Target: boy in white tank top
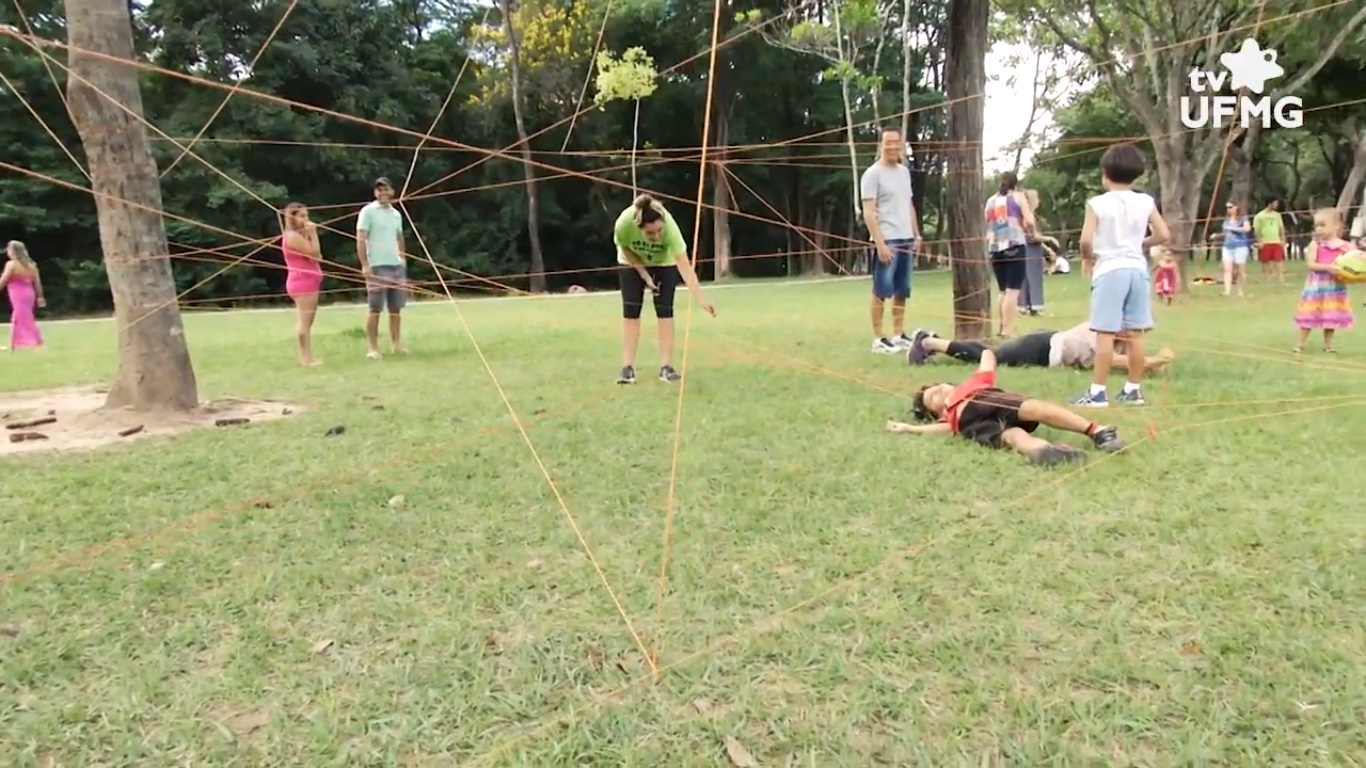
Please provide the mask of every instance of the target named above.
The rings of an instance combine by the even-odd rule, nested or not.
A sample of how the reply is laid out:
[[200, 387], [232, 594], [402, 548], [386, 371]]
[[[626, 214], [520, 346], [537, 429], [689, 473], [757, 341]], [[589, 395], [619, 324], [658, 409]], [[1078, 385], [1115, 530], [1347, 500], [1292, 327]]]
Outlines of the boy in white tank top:
[[[1132, 185], [1146, 170], [1146, 159], [1133, 144], [1113, 145], [1100, 160], [1105, 193], [1088, 200], [1080, 243], [1084, 273], [1092, 279], [1089, 326], [1096, 332], [1096, 351], [1092, 383], [1087, 392], [1070, 401], [1075, 406], [1108, 407], [1107, 381], [1113, 364], [1116, 336], [1123, 336], [1129, 359], [1144, 360], [1144, 334], [1154, 327], [1147, 248], [1166, 243], [1171, 235], [1151, 196], [1132, 189]], [[1141, 385], [1144, 366], [1132, 366], [1123, 389], [1114, 400], [1124, 404], [1143, 405], [1145, 401]]]

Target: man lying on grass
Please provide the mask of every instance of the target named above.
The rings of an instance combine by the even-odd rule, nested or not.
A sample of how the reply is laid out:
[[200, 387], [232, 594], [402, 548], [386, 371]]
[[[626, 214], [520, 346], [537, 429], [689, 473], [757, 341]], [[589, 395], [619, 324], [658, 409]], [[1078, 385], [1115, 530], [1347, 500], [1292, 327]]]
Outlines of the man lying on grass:
[[908, 424], [892, 420], [886, 424], [887, 430], [896, 433], [958, 435], [989, 448], [1009, 448], [1027, 457], [1031, 463], [1042, 466], [1054, 466], [1068, 462], [1085, 463], [1086, 452], [1065, 443], [1053, 443], [1031, 434], [1042, 424], [1056, 429], [1086, 435], [1100, 451], [1113, 452], [1122, 449], [1123, 443], [1115, 428], [1091, 422], [1060, 405], [1004, 391], [996, 387], [996, 355], [990, 350], [983, 350], [978, 371], [958, 386], [946, 383], [926, 385], [917, 391], [912, 402], [912, 415], [921, 424]]
[[[1092, 368], [1096, 355], [1096, 334], [1085, 321], [1065, 331], [1039, 330], [1006, 341], [994, 349], [998, 364], [1003, 367]], [[980, 362], [982, 352], [989, 348], [981, 342], [943, 339], [931, 330], [917, 330], [907, 353], [907, 362], [912, 365], [922, 365], [936, 355], [943, 355], [962, 362], [975, 364]], [[1161, 374], [1174, 359], [1174, 351], [1164, 348], [1156, 356], [1145, 359], [1145, 373], [1149, 375]], [[1114, 370], [1127, 371], [1129, 364], [1123, 340], [1117, 340], [1112, 366]]]

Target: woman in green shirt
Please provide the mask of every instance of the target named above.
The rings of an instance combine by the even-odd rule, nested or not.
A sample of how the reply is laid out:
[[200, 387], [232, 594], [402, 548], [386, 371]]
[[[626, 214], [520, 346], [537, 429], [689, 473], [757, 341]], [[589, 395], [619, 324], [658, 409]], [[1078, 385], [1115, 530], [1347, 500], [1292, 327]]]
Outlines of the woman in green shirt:
[[680, 277], [687, 286], [690, 294], [703, 310], [714, 317], [715, 308], [704, 296], [694, 269], [688, 258], [687, 247], [677, 223], [661, 204], [648, 195], [642, 194], [617, 219], [614, 229], [614, 242], [617, 247], [623, 312], [623, 344], [622, 367], [617, 383], [632, 384], [636, 381], [635, 363], [641, 332], [641, 317], [646, 289], [652, 293], [657, 324], [661, 363], [659, 378], [667, 383], [682, 378], [672, 365], [674, 338], [674, 298]]

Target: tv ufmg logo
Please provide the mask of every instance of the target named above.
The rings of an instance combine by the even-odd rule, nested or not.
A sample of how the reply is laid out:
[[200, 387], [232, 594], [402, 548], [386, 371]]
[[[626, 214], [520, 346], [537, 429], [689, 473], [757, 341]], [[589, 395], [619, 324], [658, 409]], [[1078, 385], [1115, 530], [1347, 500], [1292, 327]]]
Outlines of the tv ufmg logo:
[[[1263, 95], [1267, 88], [1267, 81], [1282, 77], [1286, 71], [1277, 63], [1278, 53], [1273, 49], [1262, 50], [1256, 40], [1246, 39], [1238, 51], [1220, 55], [1220, 62], [1225, 71], [1205, 71], [1194, 68], [1188, 75], [1190, 91], [1204, 96], [1183, 96], [1180, 100], [1181, 118], [1184, 125], [1191, 129], [1211, 126], [1221, 128], [1236, 121], [1246, 130], [1255, 118], [1260, 118], [1262, 127], [1300, 128], [1303, 124], [1302, 99], [1289, 96], [1273, 101], [1269, 95]], [[1256, 98], [1237, 95], [1241, 89], [1257, 94]], [[1228, 88], [1230, 95], [1213, 95]]]

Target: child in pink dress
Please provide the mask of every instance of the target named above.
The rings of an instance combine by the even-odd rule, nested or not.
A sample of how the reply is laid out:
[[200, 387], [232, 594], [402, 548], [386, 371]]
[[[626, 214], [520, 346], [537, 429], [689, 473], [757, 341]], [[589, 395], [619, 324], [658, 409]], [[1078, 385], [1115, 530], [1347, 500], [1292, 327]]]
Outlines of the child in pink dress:
[[1176, 260], [1169, 250], [1163, 247], [1153, 248], [1154, 255], [1158, 258], [1154, 283], [1156, 287], [1156, 294], [1169, 305], [1177, 292], [1180, 281], [1179, 268]]
[[1314, 216], [1314, 239], [1305, 251], [1305, 259], [1309, 270], [1294, 319], [1299, 329], [1298, 342], [1293, 351], [1298, 354], [1302, 351], [1312, 331], [1316, 329], [1322, 330], [1324, 352], [1335, 352], [1333, 345], [1336, 330], [1351, 328], [1355, 322], [1345, 283], [1339, 279], [1335, 260], [1351, 249], [1351, 244], [1341, 238], [1343, 227], [1342, 216], [1336, 208], [1320, 209]]
[[43, 341], [36, 320], [35, 307], [46, 307], [39, 271], [23, 243], [18, 241], [10, 241], [6, 248], [7, 261], [0, 275], [0, 287], [6, 288], [12, 309], [10, 347], [12, 351], [20, 349], [42, 347]]

